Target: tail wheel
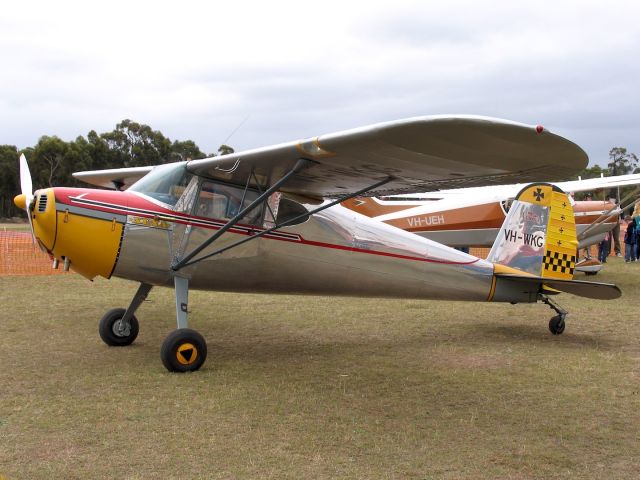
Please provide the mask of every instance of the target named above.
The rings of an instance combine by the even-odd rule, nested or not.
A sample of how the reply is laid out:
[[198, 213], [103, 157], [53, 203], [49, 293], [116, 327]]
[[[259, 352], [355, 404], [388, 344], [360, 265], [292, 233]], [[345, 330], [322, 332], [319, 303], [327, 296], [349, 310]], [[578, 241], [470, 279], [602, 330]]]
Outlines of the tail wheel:
[[122, 319], [126, 310], [123, 308], [114, 308], [105, 313], [99, 323], [99, 333], [102, 340], [109, 346], [127, 346], [134, 342], [139, 332], [139, 324], [137, 319], [134, 315], [127, 324], [122, 324]]
[[566, 326], [564, 316], [560, 315], [552, 317], [549, 323], [549, 329], [553, 335], [561, 335], [564, 331]]
[[171, 372], [189, 372], [198, 370], [206, 360], [207, 352], [207, 346], [205, 340], [197, 331], [186, 328], [182, 328], [174, 331], [167, 336], [162, 345], [161, 350], [161, 359], [164, 366]]

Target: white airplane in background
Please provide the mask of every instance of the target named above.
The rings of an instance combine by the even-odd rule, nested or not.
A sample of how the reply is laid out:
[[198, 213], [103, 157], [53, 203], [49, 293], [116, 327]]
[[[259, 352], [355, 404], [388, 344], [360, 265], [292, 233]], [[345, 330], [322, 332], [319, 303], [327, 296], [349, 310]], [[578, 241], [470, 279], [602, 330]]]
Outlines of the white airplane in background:
[[99, 322], [100, 338], [110, 346], [129, 346], [138, 335], [137, 309], [155, 285], [174, 287], [177, 329], [167, 336], [161, 347], [161, 361], [169, 371], [184, 372], [200, 369], [207, 356], [207, 345], [201, 334], [187, 327], [189, 288], [234, 292], [281, 293], [506, 302], [545, 303], [557, 313], [548, 324], [553, 335], [564, 332], [566, 312], [549, 299], [560, 291], [602, 300], [620, 297], [620, 290], [614, 285], [572, 280], [577, 244], [573, 211], [569, 197], [556, 186], [538, 183], [523, 188], [514, 201], [488, 258], [484, 260], [363, 216], [339, 205], [353, 196], [390, 194], [563, 177], [575, 174], [588, 165], [586, 154], [575, 144], [542, 128], [485, 117], [443, 116], [400, 120], [207, 159], [161, 165], [156, 167], [77, 173], [75, 177], [95, 185], [124, 188], [141, 179], [125, 191], [58, 187], [34, 191], [25, 157], [20, 158], [22, 194], [15, 197], [15, 204], [27, 211], [36, 243], [54, 259], [88, 278], [117, 276], [140, 284], [129, 306], [108, 311]]
[[[458, 247], [488, 247], [492, 245], [505, 218], [511, 201], [525, 185], [513, 184], [466, 188], [379, 198], [355, 198], [344, 202], [344, 206], [364, 215], [449, 246]], [[622, 203], [621, 208], [609, 199], [573, 202], [579, 245], [580, 249], [599, 243], [607, 232], [613, 229], [618, 222], [622, 210], [632, 205], [639, 192], [636, 188]], [[561, 182], [550, 182], [567, 192], [591, 192], [629, 186], [639, 186], [640, 174], [625, 175]], [[592, 261], [576, 268], [587, 273], [597, 272], [601, 267], [600, 262]]]

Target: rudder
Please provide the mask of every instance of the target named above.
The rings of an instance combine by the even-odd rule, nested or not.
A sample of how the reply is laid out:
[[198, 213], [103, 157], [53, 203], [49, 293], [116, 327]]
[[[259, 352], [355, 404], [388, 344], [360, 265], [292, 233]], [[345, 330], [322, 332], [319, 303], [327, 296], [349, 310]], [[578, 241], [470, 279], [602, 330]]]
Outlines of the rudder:
[[555, 185], [544, 183], [534, 183], [523, 188], [517, 195], [510, 208], [487, 259], [492, 262], [513, 268], [539, 277], [559, 279], [572, 279], [575, 266], [578, 242], [576, 232], [575, 220], [572, 205], [568, 195]]

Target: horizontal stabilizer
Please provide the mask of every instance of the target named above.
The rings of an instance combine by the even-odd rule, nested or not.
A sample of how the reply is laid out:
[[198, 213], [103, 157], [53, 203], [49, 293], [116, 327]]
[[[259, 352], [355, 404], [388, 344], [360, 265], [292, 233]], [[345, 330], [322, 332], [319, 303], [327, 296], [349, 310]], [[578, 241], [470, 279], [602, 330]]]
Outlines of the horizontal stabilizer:
[[582, 297], [604, 300], [618, 299], [621, 295], [621, 291], [616, 285], [605, 283], [547, 278], [526, 275], [504, 274], [496, 274], [495, 277], [504, 282], [510, 283], [514, 286], [524, 287], [528, 292], [550, 293], [545, 289], [552, 289]]

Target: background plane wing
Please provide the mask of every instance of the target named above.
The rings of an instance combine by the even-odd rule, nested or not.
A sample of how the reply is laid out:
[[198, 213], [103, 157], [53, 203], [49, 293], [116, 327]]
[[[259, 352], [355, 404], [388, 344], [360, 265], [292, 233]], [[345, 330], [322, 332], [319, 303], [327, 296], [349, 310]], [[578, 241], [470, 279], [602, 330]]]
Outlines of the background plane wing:
[[603, 189], [608, 189], [616, 187], [639, 185], [640, 183], [640, 174], [630, 174], [626, 175], [623, 175], [586, 179], [555, 183], [566, 192], [579, 192]]
[[143, 167], [138, 167], [100, 170], [79, 172], [73, 173], [73, 177], [90, 184], [106, 188], [123, 190], [129, 187], [152, 170], [155, 166], [147, 166]]
[[[640, 185], [640, 174], [629, 174], [623, 175], [566, 181], [548, 181], [559, 187], [566, 192], [580, 192], [601, 190], [605, 190], [617, 187]], [[435, 194], [430, 194], [430, 199], [448, 199], [464, 197], [467, 198], [471, 197], [480, 199], [495, 198], [502, 200], [515, 197], [518, 192], [528, 184], [526, 183], [511, 184], [513, 185], [488, 186], [469, 188], [463, 188], [448, 190], [442, 190]], [[425, 195], [418, 193], [402, 195], [401, 199], [409, 201], [423, 199]]]
[[244, 184], [252, 171], [261, 185], [270, 185], [291, 169], [300, 158], [314, 160], [315, 164], [293, 177], [282, 187], [282, 191], [310, 197], [336, 197], [362, 189], [387, 177], [394, 177], [390, 182], [367, 194], [372, 196], [434, 190], [438, 189], [567, 178], [586, 167], [588, 162], [586, 153], [572, 142], [548, 131], [531, 126], [492, 118], [467, 116], [419, 117], [373, 125], [288, 143], [189, 162], [188, 169], [194, 173], [233, 183]]

